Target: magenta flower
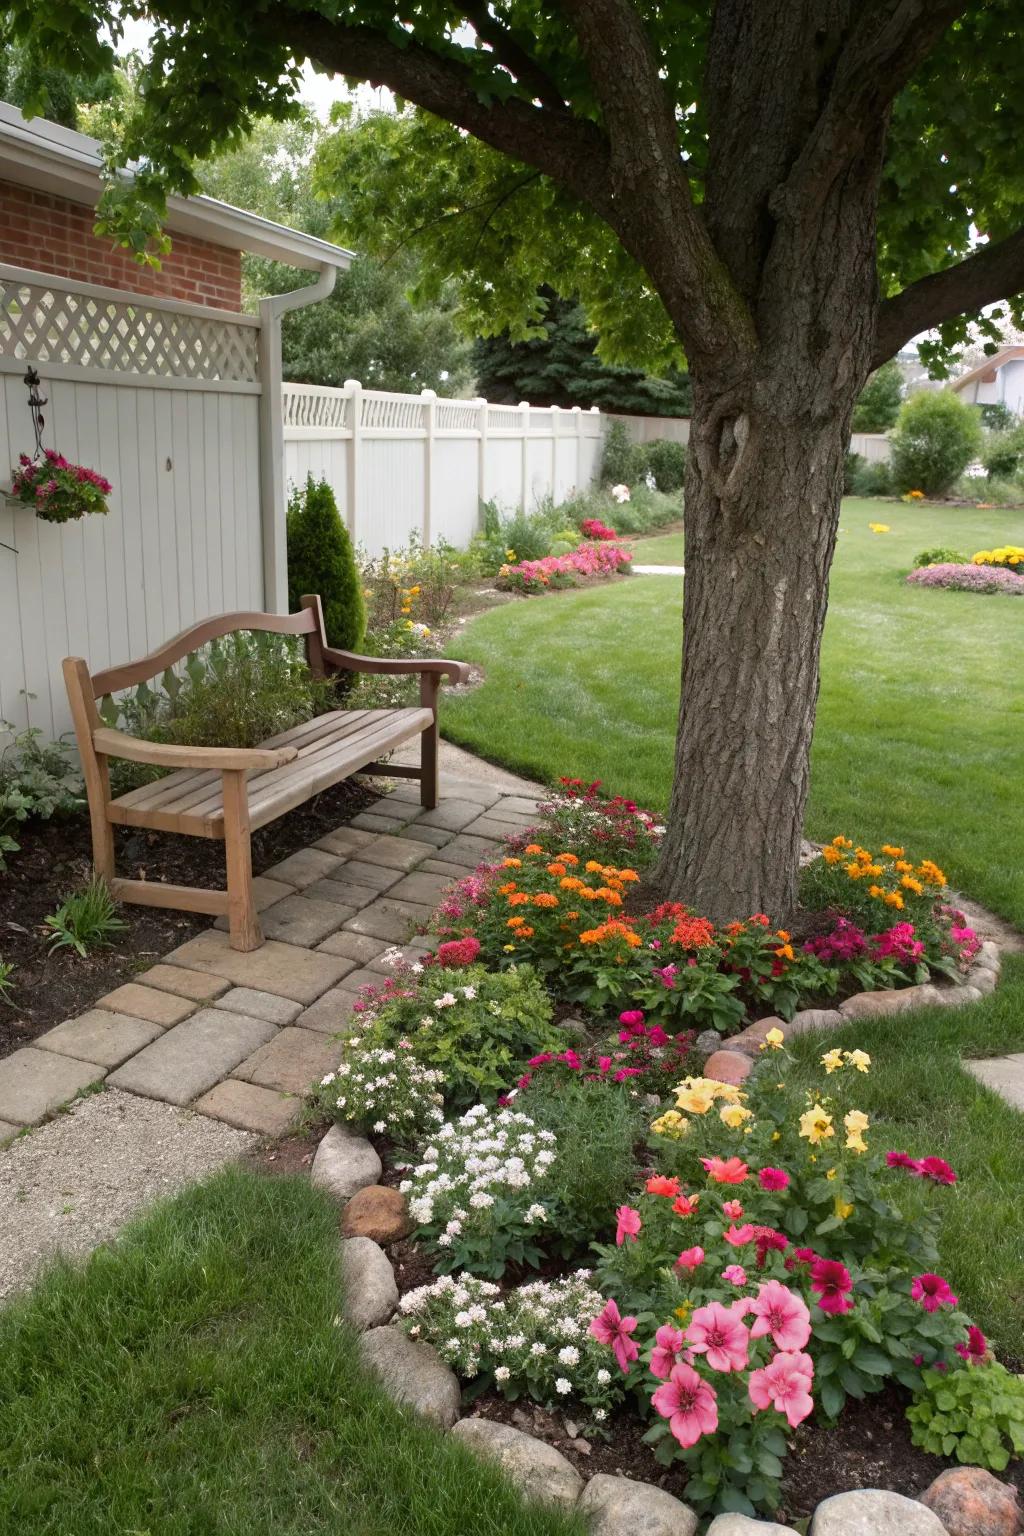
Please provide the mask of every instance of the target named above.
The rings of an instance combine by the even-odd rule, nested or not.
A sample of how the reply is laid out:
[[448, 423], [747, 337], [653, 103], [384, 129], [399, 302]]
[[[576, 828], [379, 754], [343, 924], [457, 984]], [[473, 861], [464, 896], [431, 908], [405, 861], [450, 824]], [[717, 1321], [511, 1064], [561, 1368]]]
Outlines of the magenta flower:
[[744, 1369], [748, 1361], [749, 1334], [741, 1318], [732, 1310], [716, 1301], [695, 1310], [686, 1330], [686, 1341], [693, 1354], [705, 1354], [709, 1367], [725, 1372]]
[[819, 1297], [818, 1304], [825, 1313], [841, 1314], [852, 1310], [854, 1304], [851, 1298], [852, 1280], [848, 1269], [838, 1261], [815, 1257], [811, 1264], [811, 1288]]
[[811, 1335], [810, 1313], [804, 1301], [777, 1280], [769, 1280], [761, 1285], [751, 1310], [757, 1317], [750, 1330], [752, 1339], [770, 1335], [777, 1348], [783, 1351], [798, 1351], [803, 1349]]
[[814, 1404], [810, 1392], [813, 1376], [813, 1363], [810, 1356], [801, 1352], [779, 1351], [766, 1367], [751, 1372], [748, 1385], [750, 1399], [756, 1409], [763, 1410], [772, 1407], [785, 1415], [791, 1428], [795, 1427], [812, 1412]]
[[688, 1364], [681, 1362], [674, 1366], [667, 1381], [653, 1393], [652, 1405], [661, 1416], [669, 1420], [670, 1431], [682, 1447], [687, 1448], [695, 1444], [703, 1434], [712, 1434], [718, 1427], [717, 1398], [713, 1388]]
[[667, 1379], [683, 1350], [685, 1342], [684, 1332], [669, 1325], [664, 1325], [657, 1330], [655, 1337], [655, 1346], [651, 1356], [650, 1367], [652, 1374], [660, 1380]]
[[617, 1223], [616, 1242], [620, 1247], [627, 1238], [635, 1242], [642, 1227], [642, 1222], [639, 1212], [625, 1204], [616, 1209]]
[[637, 1320], [634, 1316], [622, 1317], [614, 1300], [609, 1299], [601, 1313], [590, 1322], [589, 1331], [599, 1342], [611, 1348], [623, 1373], [628, 1375], [631, 1362], [638, 1358], [639, 1352], [637, 1345], [630, 1336], [636, 1330]]
[[957, 1182], [957, 1176], [949, 1164], [941, 1158], [934, 1156], [920, 1160], [913, 1172], [918, 1177], [927, 1178], [939, 1184], [950, 1186]]
[[968, 1363], [980, 1364], [985, 1360], [988, 1350], [987, 1341], [982, 1331], [975, 1325], [971, 1324], [968, 1328], [968, 1341], [955, 1346], [957, 1354]]
[[620, 1013], [619, 1020], [620, 1024], [627, 1026], [635, 1026], [643, 1024], [645, 1015], [641, 1010], [627, 1010]]
[[759, 1171], [759, 1181], [763, 1190], [767, 1192], [780, 1192], [785, 1190], [790, 1182], [790, 1176], [783, 1170], [772, 1167], [765, 1167]]
[[705, 1251], [701, 1246], [696, 1245], [680, 1253], [675, 1267], [686, 1270], [688, 1273], [692, 1273], [705, 1261]]
[[889, 1151], [886, 1155], [887, 1167], [904, 1169], [916, 1174], [920, 1167], [919, 1161], [905, 1152]]
[[958, 1299], [952, 1292], [947, 1282], [937, 1274], [925, 1273], [914, 1278], [911, 1285], [911, 1298], [920, 1302], [925, 1311], [933, 1313], [943, 1306], [955, 1307], [958, 1303]]

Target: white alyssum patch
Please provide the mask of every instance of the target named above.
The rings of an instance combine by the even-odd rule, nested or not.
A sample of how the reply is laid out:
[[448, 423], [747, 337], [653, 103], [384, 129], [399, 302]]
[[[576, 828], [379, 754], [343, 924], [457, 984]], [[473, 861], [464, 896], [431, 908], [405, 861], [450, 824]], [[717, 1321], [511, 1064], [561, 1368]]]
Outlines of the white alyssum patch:
[[326, 1106], [334, 1111], [338, 1119], [356, 1124], [408, 1146], [425, 1133], [430, 1133], [443, 1123], [442, 1090], [445, 1080], [443, 1071], [425, 1066], [415, 1058], [407, 1042], [401, 1041], [394, 1047], [365, 1047], [361, 1036], [352, 1036], [345, 1042], [343, 1058], [335, 1072], [329, 1073], [321, 1080]]

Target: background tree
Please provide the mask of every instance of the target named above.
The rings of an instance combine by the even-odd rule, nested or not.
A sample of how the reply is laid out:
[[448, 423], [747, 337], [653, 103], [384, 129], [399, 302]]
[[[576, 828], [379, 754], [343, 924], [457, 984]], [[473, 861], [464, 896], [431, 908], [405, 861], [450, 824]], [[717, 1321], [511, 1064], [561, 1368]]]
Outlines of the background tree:
[[853, 432], [880, 433], [888, 431], [895, 423], [903, 396], [903, 380], [900, 368], [895, 359], [890, 359], [870, 376], [855, 405], [852, 420]]
[[[920, 350], [936, 371], [946, 370], [972, 323], [996, 339], [1001, 318], [985, 307], [1007, 300], [1011, 321], [1024, 319], [1024, 187], [1019, 162], [1024, 116], [1024, 51], [1019, 0], [655, 0], [567, 0], [555, 7], [528, 0], [394, 6], [385, 0], [267, 0], [256, 9], [218, 0], [123, 0], [126, 14], [146, 14], [155, 28], [146, 90], [124, 136], [120, 157], [145, 157], [131, 182], [112, 179], [102, 205], [102, 225], [140, 251], [156, 227], [166, 189], [193, 190], [190, 162], [250, 131], [257, 116], [294, 114], [299, 60], [388, 87], [435, 117], [417, 132], [445, 147], [448, 212], [434, 233], [485, 319], [480, 331], [537, 325], [539, 284], [580, 295], [607, 353], [654, 368], [685, 354], [695, 389], [685, 502], [687, 553], [681, 710], [674, 784], [660, 873], [665, 889], [718, 919], [761, 909], [781, 916], [794, 904], [829, 573], [834, 550], [845, 451], [854, 405], [870, 373], [926, 329], [936, 333]], [[39, 57], [92, 69], [110, 58], [99, 29], [119, 24], [109, 2], [13, 0], [3, 25]], [[414, 204], [423, 160], [394, 167]], [[355, 199], [359, 180], [351, 167], [340, 193]]]
[[492, 401], [517, 403], [523, 399], [539, 405], [596, 407], [613, 412], [687, 417], [693, 405], [688, 376], [674, 369], [663, 379], [623, 365], [605, 362], [597, 355], [598, 337], [589, 325], [583, 306], [577, 299], [563, 299], [548, 289], [542, 291], [545, 308], [541, 324], [546, 335], [525, 341], [513, 341], [506, 330], [497, 335], [478, 339], [472, 350], [479, 394]]

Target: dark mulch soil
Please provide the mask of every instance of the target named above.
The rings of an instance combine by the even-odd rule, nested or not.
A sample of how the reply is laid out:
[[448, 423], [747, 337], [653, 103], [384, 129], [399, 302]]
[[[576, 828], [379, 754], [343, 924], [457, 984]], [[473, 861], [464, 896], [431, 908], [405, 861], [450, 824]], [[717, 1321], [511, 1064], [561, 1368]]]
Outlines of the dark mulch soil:
[[[87, 1009], [100, 996], [157, 962], [161, 956], [208, 926], [209, 918], [168, 910], [123, 905], [119, 914], [129, 926], [119, 931], [112, 947], [81, 958], [68, 948], [53, 953], [45, 942], [44, 918], [55, 911], [64, 893], [85, 883], [91, 874], [91, 850], [88, 817], [84, 814], [43, 823], [27, 823], [17, 829], [22, 851], [10, 857], [9, 869], [0, 876], [0, 958], [15, 967], [10, 1005], [0, 1000], [0, 1058], [59, 1023]], [[224, 844], [214, 840], [115, 828], [118, 871], [129, 877], [222, 889], [224, 881]], [[362, 785], [347, 781], [253, 834], [253, 867], [258, 872], [324, 836], [372, 803], [376, 797]]]

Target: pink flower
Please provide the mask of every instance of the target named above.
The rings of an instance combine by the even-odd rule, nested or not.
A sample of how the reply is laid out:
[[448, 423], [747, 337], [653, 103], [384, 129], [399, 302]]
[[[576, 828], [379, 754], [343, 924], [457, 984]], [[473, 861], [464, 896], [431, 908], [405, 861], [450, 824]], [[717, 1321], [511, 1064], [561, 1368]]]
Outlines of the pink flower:
[[755, 1238], [755, 1230], [753, 1226], [745, 1223], [742, 1227], [730, 1226], [723, 1235], [726, 1242], [735, 1247], [740, 1247], [750, 1243]]
[[772, 1407], [785, 1415], [791, 1428], [795, 1427], [812, 1412], [814, 1404], [810, 1392], [813, 1375], [813, 1363], [810, 1356], [801, 1352], [779, 1351], [766, 1367], [751, 1372], [748, 1385], [749, 1396], [756, 1409], [763, 1410]]
[[982, 1331], [976, 1326], [972, 1324], [968, 1326], [968, 1341], [955, 1346], [957, 1354], [968, 1363], [982, 1363], [987, 1355], [988, 1348], [987, 1341]]
[[758, 1268], [764, 1268], [767, 1254], [771, 1250], [783, 1252], [788, 1246], [788, 1240], [784, 1234], [766, 1226], [756, 1225], [754, 1229], [757, 1247], [757, 1262]]
[[827, 1313], [841, 1314], [852, 1310], [854, 1304], [850, 1297], [852, 1289], [852, 1280], [848, 1269], [838, 1261], [815, 1257], [810, 1264], [811, 1288], [819, 1297], [819, 1306]]
[[742, 1265], [735, 1264], [730, 1264], [722, 1271], [722, 1278], [733, 1285], [741, 1286], [746, 1284], [747, 1280], [746, 1272]]
[[790, 1182], [790, 1177], [784, 1170], [766, 1166], [759, 1171], [759, 1181], [763, 1190], [767, 1192], [780, 1192], [787, 1188]]
[[437, 949], [437, 961], [443, 966], [452, 967], [473, 964], [480, 952], [481, 946], [479, 940], [473, 936], [467, 936], [460, 940], [443, 943]]
[[742, 1204], [736, 1200], [730, 1200], [723, 1203], [723, 1213], [732, 1221], [737, 1221], [742, 1218], [744, 1211]]
[[685, 1338], [682, 1331], [669, 1325], [664, 1325], [657, 1330], [655, 1337], [655, 1347], [651, 1355], [650, 1367], [651, 1373], [661, 1381], [668, 1378], [673, 1367], [684, 1348]]
[[723, 1160], [716, 1156], [701, 1158], [701, 1162], [712, 1181], [732, 1185], [740, 1184], [746, 1180], [749, 1170], [747, 1165], [735, 1156]]
[[620, 1013], [619, 1020], [620, 1024], [627, 1026], [643, 1025], [644, 1021], [644, 1013], [640, 1010], [627, 1010]]
[[705, 1354], [709, 1367], [725, 1372], [744, 1369], [747, 1365], [749, 1341], [748, 1332], [740, 1317], [730, 1309], [717, 1302], [713, 1302], [695, 1310], [686, 1331], [686, 1341], [694, 1354]]
[[625, 1204], [616, 1209], [617, 1224], [616, 1242], [620, 1247], [627, 1237], [635, 1242], [642, 1227], [642, 1222], [639, 1212]]
[[671, 1432], [681, 1446], [687, 1448], [695, 1444], [703, 1434], [712, 1434], [718, 1427], [717, 1399], [713, 1388], [689, 1365], [681, 1362], [674, 1366], [667, 1381], [653, 1393], [652, 1404], [661, 1417], [668, 1418]]
[[705, 1260], [705, 1251], [701, 1246], [696, 1245], [680, 1253], [675, 1267], [683, 1269], [690, 1273], [697, 1269]]
[[609, 1299], [601, 1313], [590, 1322], [589, 1332], [601, 1343], [611, 1348], [620, 1367], [624, 1374], [629, 1374], [630, 1362], [638, 1358], [639, 1351], [637, 1345], [630, 1336], [636, 1329], [637, 1319], [633, 1316], [622, 1317], [614, 1300]]
[[919, 1161], [905, 1152], [889, 1151], [886, 1155], [886, 1162], [888, 1167], [905, 1169], [916, 1174], [920, 1167]]
[[955, 1307], [958, 1303], [958, 1299], [952, 1292], [947, 1282], [935, 1273], [925, 1273], [914, 1278], [911, 1287], [912, 1299], [919, 1301], [926, 1312], [933, 1313], [943, 1306]]
[[957, 1176], [949, 1164], [941, 1158], [933, 1156], [922, 1159], [912, 1171], [915, 1176], [929, 1179], [934, 1182], [949, 1186], [957, 1183]]
[[798, 1351], [804, 1348], [811, 1335], [810, 1313], [804, 1301], [777, 1280], [769, 1280], [761, 1285], [753, 1305], [756, 1320], [751, 1327], [751, 1338], [757, 1338], [769, 1335], [778, 1349], [784, 1351]]

